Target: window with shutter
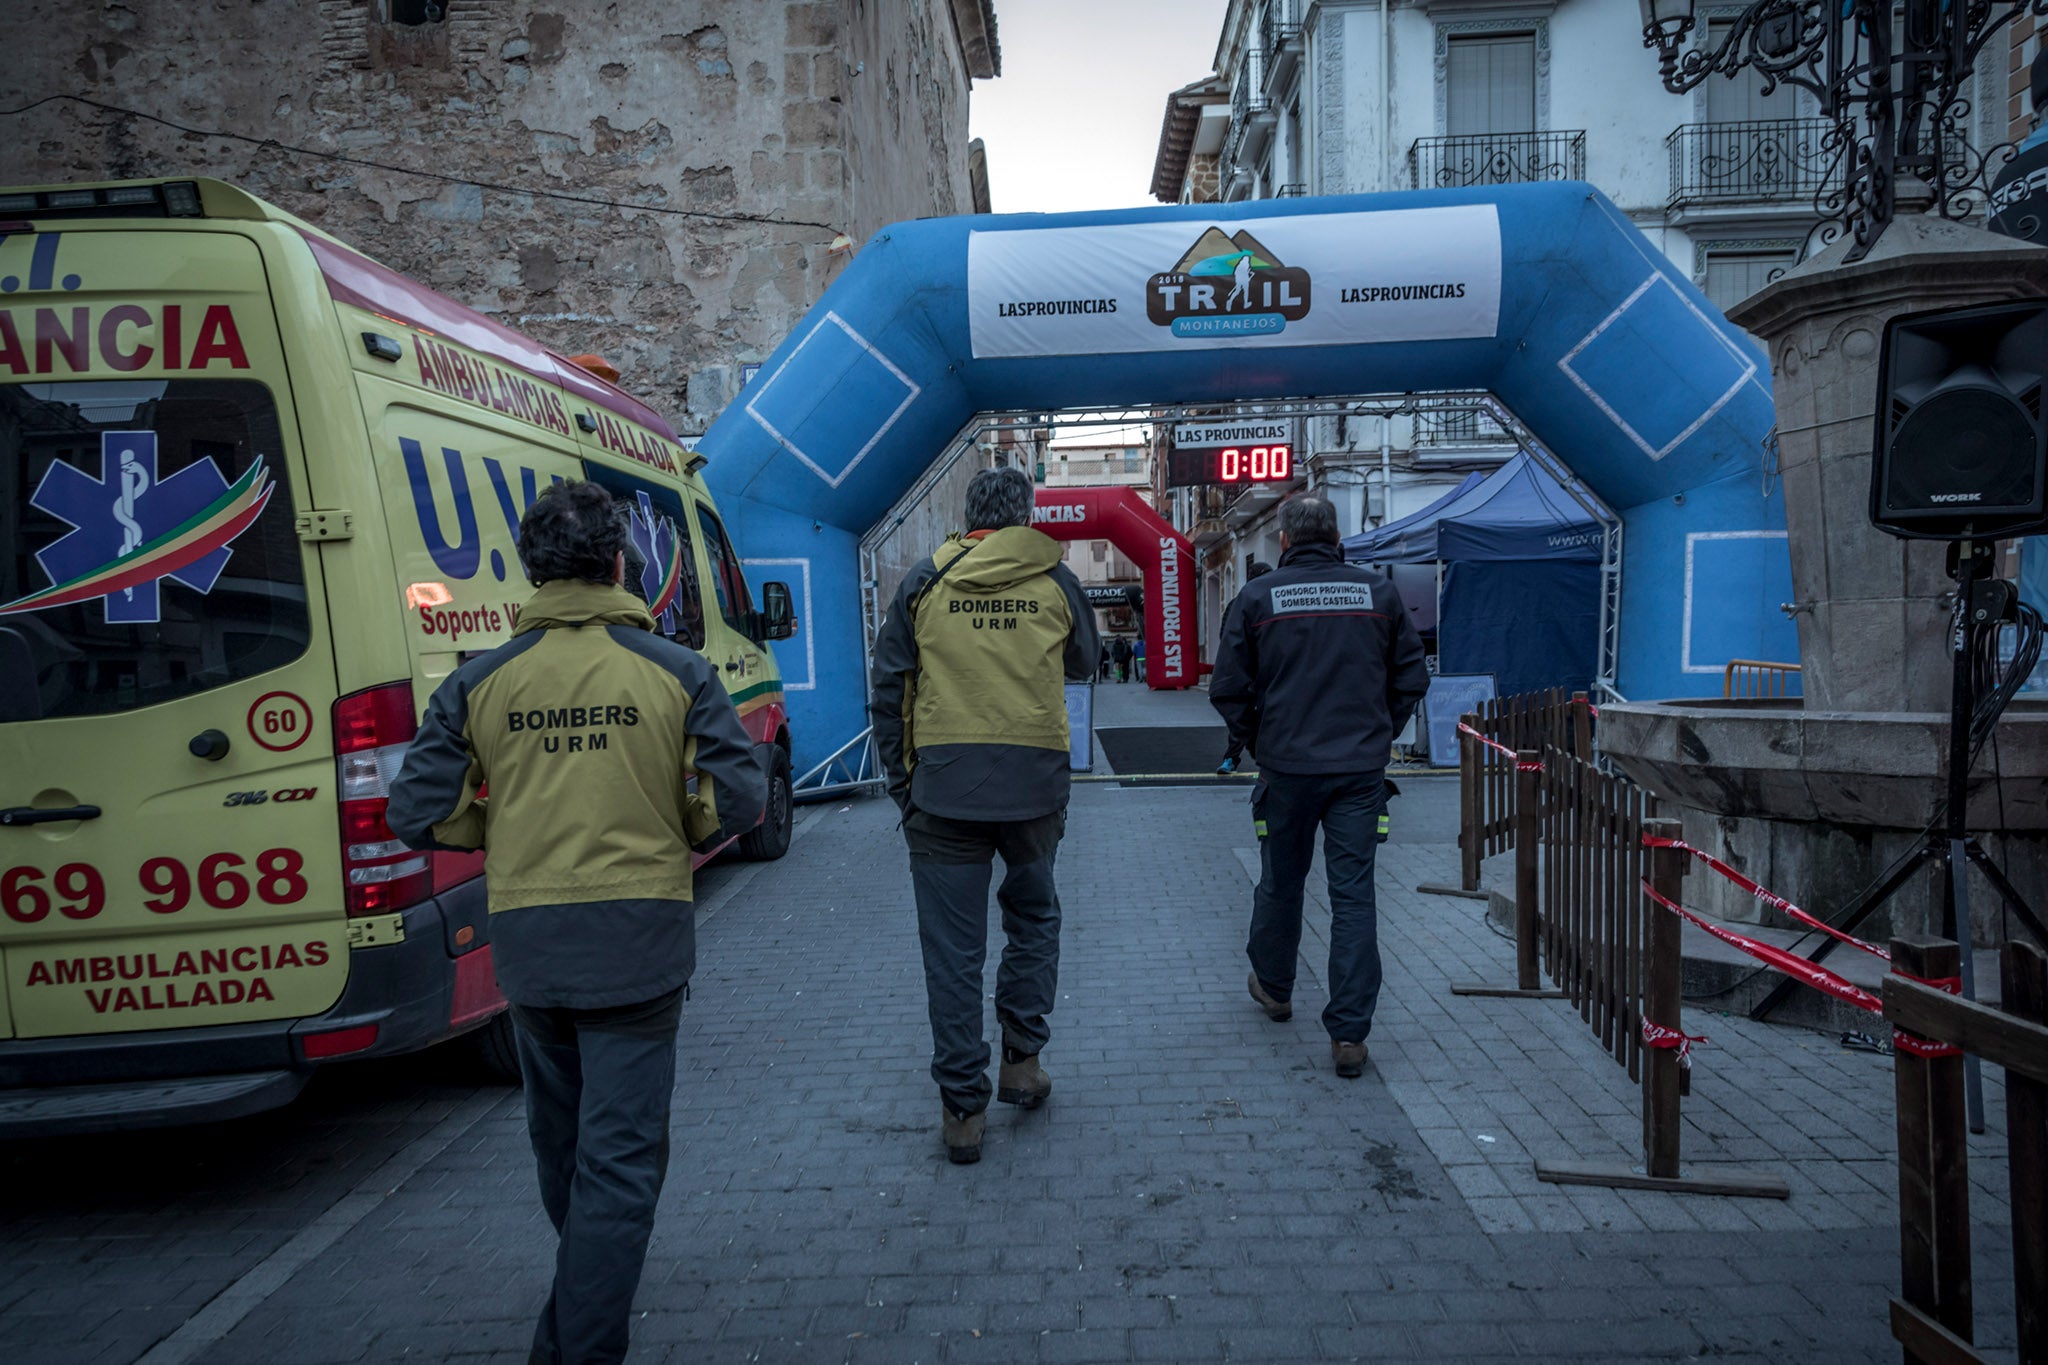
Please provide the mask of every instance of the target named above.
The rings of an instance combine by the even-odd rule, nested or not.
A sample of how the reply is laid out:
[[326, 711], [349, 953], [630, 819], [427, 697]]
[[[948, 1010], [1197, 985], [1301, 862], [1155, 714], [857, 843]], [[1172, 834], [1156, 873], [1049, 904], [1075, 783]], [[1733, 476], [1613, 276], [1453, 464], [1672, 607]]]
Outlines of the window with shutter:
[[1445, 75], [1447, 136], [1522, 133], [1535, 131], [1535, 34], [1489, 34], [1449, 37]]
[[[1719, 124], [1794, 118], [1798, 116], [1793, 87], [1782, 83], [1767, 96], [1762, 93], [1763, 77], [1752, 67], [1745, 67], [1733, 77], [1716, 76], [1705, 82], [1707, 122]], [[1707, 25], [1707, 51], [1716, 51], [1727, 39], [1734, 23], [1733, 19], [1711, 19]]]
[[1773, 281], [1798, 262], [1798, 253], [1795, 248], [1712, 250], [1706, 254], [1704, 291], [1715, 306], [1725, 311]]

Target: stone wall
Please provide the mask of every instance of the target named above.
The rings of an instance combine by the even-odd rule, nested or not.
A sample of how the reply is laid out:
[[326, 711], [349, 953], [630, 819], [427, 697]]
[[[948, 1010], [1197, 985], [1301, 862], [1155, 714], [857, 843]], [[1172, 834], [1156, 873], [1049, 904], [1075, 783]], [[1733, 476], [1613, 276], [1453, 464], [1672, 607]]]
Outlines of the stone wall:
[[[555, 0], [445, 0], [445, 19], [408, 26], [382, 17], [426, 8], [399, 0], [13, 0], [0, 15], [0, 41], [35, 56], [0, 73], [0, 106], [70, 93], [207, 131], [195, 134], [75, 103], [49, 103], [0, 125], [0, 184], [197, 174], [230, 179], [401, 270], [567, 353], [600, 352], [621, 368], [623, 383], [697, 433], [737, 392], [740, 365], [766, 358], [845, 261], [829, 249], [840, 232], [859, 243], [893, 220], [968, 211], [967, 69], [951, 0], [686, 0], [574, 5]], [[218, 132], [381, 163], [386, 169], [207, 134]]]

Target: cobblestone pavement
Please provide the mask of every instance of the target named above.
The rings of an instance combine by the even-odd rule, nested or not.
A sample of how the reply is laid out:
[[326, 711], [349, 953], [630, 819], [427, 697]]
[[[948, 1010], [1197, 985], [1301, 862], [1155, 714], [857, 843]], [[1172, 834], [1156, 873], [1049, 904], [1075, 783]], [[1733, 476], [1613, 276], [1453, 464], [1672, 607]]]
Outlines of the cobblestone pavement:
[[[907, 874], [892, 808], [877, 800], [810, 808], [787, 860], [707, 873], [698, 975], [682, 1026], [673, 1165], [634, 1323], [636, 1361], [1772, 1360], [1894, 1359], [1884, 1308], [1897, 1283], [1890, 1064], [1813, 1033], [1689, 1011], [1691, 1030], [1708, 1034], [1686, 1109], [1685, 1157], [1777, 1171], [1793, 1185], [1786, 1202], [1540, 1186], [1532, 1156], [1625, 1161], [1639, 1152], [1637, 1092], [1567, 1004], [1450, 997], [1449, 981], [1508, 977], [1513, 949], [1484, 923], [1478, 903], [1414, 893], [1455, 873], [1453, 779], [1406, 781], [1379, 879], [1388, 979], [1364, 1079], [1336, 1079], [1320, 1027], [1320, 905], [1314, 900], [1295, 1021], [1270, 1024], [1245, 996], [1242, 942], [1254, 853], [1244, 787], [1077, 788], [1061, 863], [1066, 922], [1049, 1105], [1032, 1114], [995, 1106], [979, 1166], [949, 1166], [940, 1145]], [[12, 1365], [80, 1361], [306, 1362], [521, 1359], [553, 1255], [515, 1093], [471, 1086], [452, 1057], [337, 1068], [286, 1112], [202, 1129], [0, 1148], [0, 1357]], [[1990, 1072], [1991, 1131], [1972, 1142], [1979, 1340], [2011, 1358], [2012, 1308], [2000, 1092]]]

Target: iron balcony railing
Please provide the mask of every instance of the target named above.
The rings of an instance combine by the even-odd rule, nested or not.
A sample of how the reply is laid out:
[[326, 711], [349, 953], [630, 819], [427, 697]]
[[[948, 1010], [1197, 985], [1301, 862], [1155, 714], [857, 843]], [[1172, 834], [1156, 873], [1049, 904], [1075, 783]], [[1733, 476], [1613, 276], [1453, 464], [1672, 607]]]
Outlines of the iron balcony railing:
[[1277, 198], [1300, 197], [1306, 197], [1310, 191], [1306, 182], [1290, 182], [1280, 185], [1273, 196]]
[[1667, 136], [1671, 179], [1670, 205], [1743, 203], [1811, 203], [1828, 180], [1835, 155], [1824, 146], [1831, 124], [1819, 119], [1782, 119], [1682, 125]]
[[1414, 444], [1419, 449], [1464, 448], [1514, 444], [1515, 438], [1487, 413], [1477, 409], [1441, 409], [1418, 412], [1415, 418]]
[[1265, 48], [1276, 52], [1300, 37], [1302, 32], [1300, 13], [1301, 0], [1269, 0], [1263, 17], [1262, 32]]
[[1266, 52], [1254, 46], [1244, 53], [1232, 94], [1230, 134], [1233, 152], [1242, 145], [1254, 119], [1269, 115], [1274, 107], [1265, 88]]
[[1541, 132], [1477, 134], [1417, 139], [1409, 155], [1416, 189], [1454, 188], [1556, 180], [1579, 180], [1585, 177], [1585, 132], [1581, 130], [1556, 130]]

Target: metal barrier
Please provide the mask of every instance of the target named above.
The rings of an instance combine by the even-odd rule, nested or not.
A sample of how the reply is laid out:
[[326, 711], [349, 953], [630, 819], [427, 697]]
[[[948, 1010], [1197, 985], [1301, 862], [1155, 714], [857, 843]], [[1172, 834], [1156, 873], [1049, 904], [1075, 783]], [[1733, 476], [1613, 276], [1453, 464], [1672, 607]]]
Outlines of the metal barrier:
[[792, 798], [798, 802], [828, 799], [835, 796], [860, 792], [874, 792], [882, 789], [887, 780], [874, 749], [872, 731], [865, 729], [822, 762], [796, 779], [792, 787]]
[[1894, 1031], [1900, 1203], [1901, 1295], [1891, 1300], [1891, 1327], [1909, 1362], [1976, 1362], [1985, 1359], [1973, 1347], [1971, 1252], [1964, 1076], [1965, 1052], [2005, 1068], [2018, 1360], [2048, 1362], [2048, 1222], [2040, 1214], [2048, 1204], [2048, 990], [2048, 959], [2031, 945], [2008, 941], [2002, 952], [2002, 1010], [1959, 997], [1962, 948], [1953, 941], [1917, 936], [1892, 941], [1893, 970], [1884, 983], [1883, 1010]]
[[1732, 659], [1724, 667], [1724, 698], [1783, 698], [1787, 696], [1789, 681], [1801, 672], [1801, 664], [1738, 659]]

